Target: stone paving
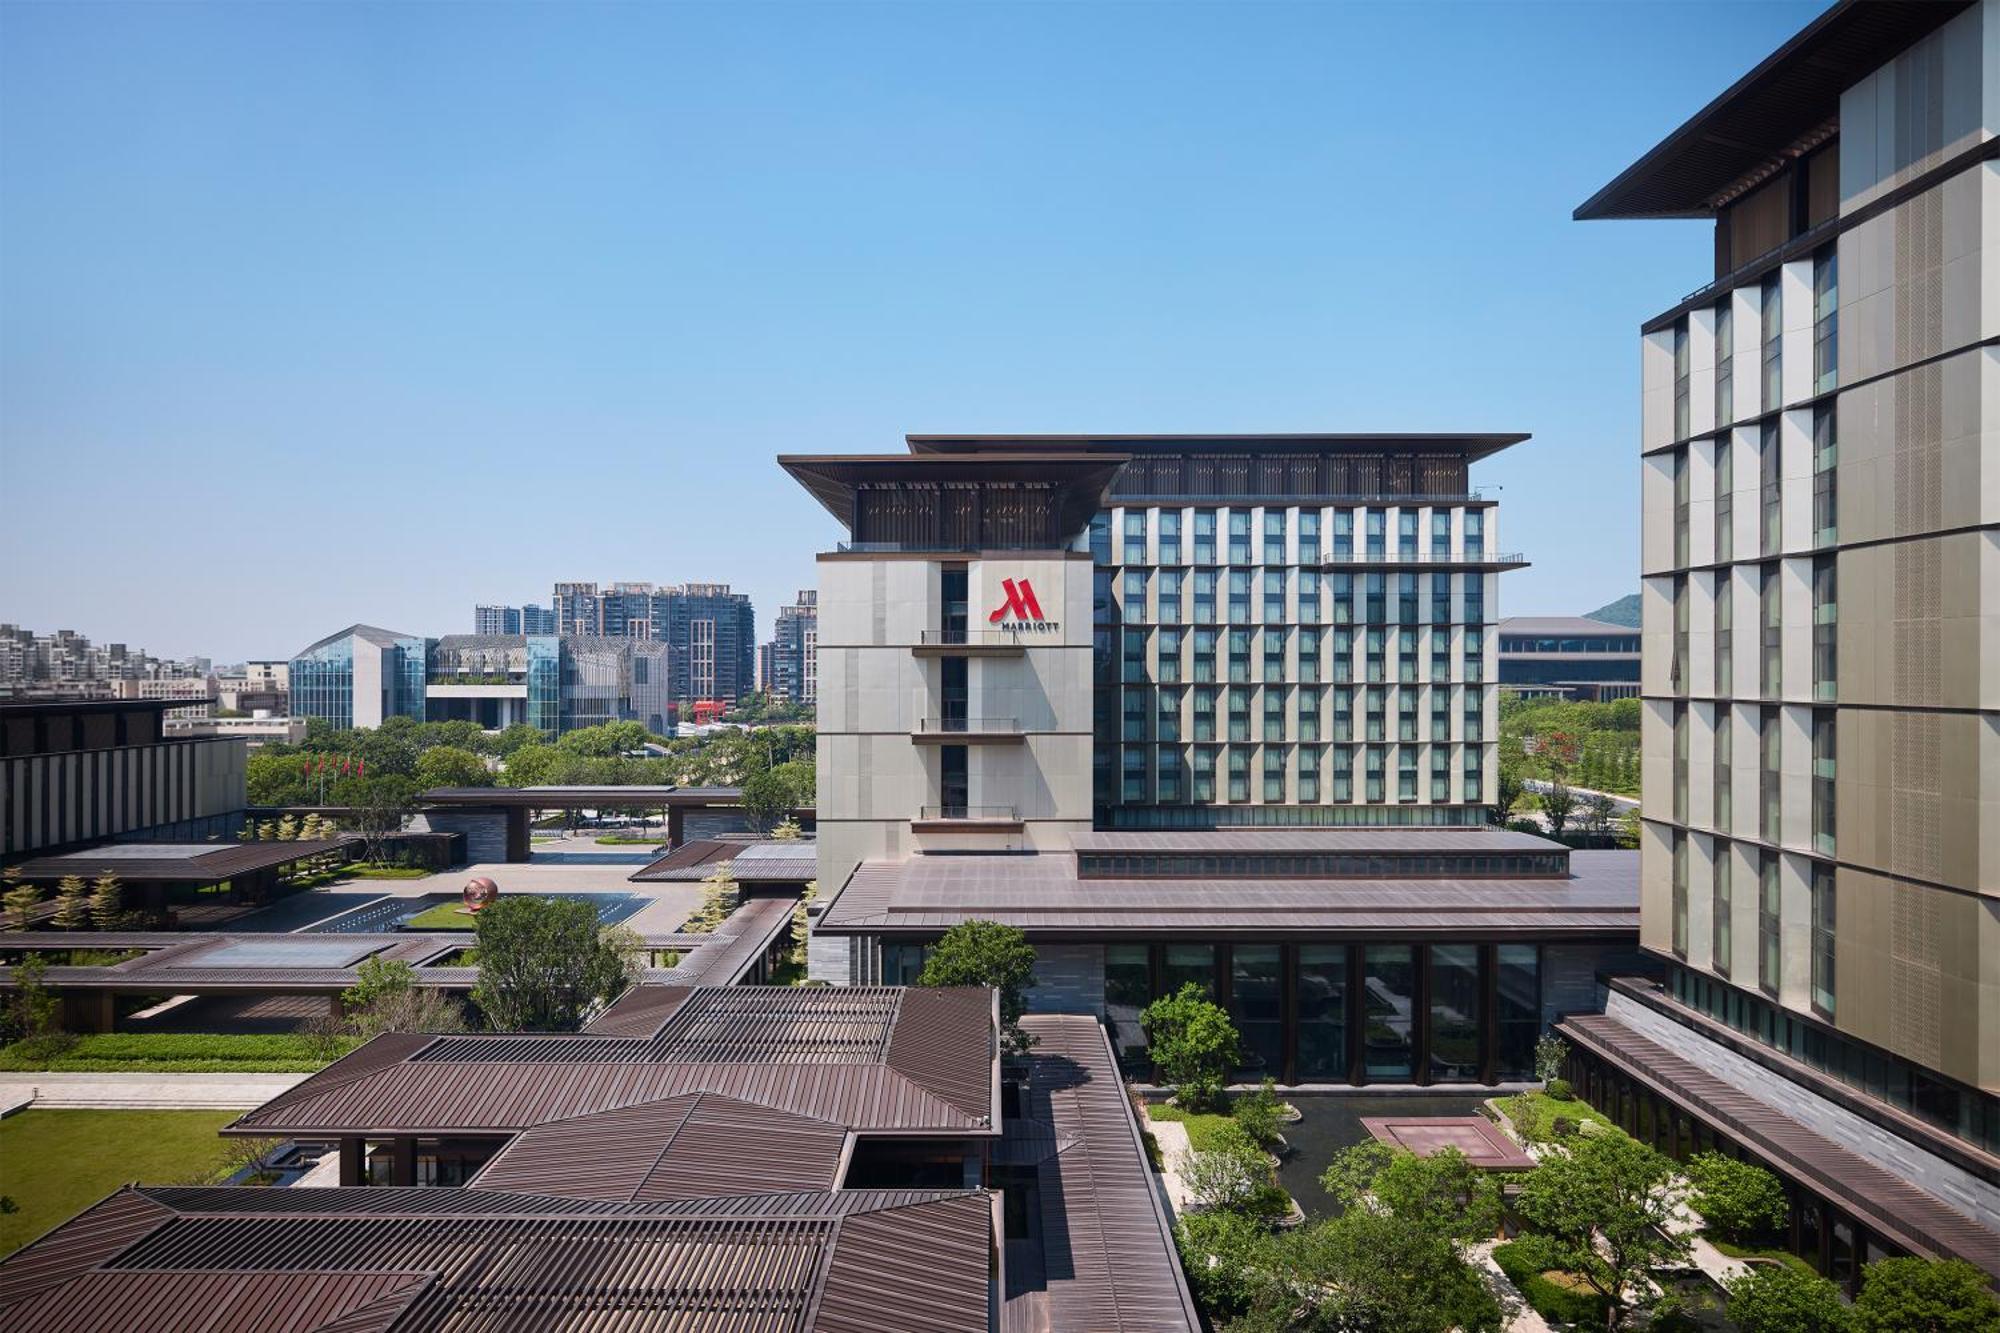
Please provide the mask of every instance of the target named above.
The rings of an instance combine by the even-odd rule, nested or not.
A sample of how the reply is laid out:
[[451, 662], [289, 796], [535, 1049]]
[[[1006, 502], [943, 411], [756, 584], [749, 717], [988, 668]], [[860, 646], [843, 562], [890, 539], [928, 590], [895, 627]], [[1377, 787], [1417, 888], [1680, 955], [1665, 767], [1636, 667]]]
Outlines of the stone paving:
[[305, 1073], [228, 1074], [224, 1073], [80, 1073], [37, 1071], [0, 1074], [0, 1105], [15, 1109], [30, 1103], [40, 1109], [93, 1108], [132, 1109], [254, 1109], [311, 1076]]

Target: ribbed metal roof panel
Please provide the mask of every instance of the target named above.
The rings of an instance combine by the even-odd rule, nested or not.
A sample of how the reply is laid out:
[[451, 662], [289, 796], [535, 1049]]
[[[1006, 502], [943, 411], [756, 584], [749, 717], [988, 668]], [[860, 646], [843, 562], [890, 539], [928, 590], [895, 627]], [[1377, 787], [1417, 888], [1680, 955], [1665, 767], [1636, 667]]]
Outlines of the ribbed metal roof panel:
[[44, 1290], [59, 1286], [120, 1252], [171, 1217], [170, 1208], [128, 1187], [93, 1205], [62, 1226], [34, 1240], [0, 1263], [0, 1310]]
[[885, 1058], [889, 1066], [922, 1084], [971, 1116], [989, 1118], [995, 1115], [994, 1098], [998, 1083], [998, 1041], [995, 992], [984, 988], [910, 988], [904, 992], [891, 1029]]
[[[320, 1333], [337, 1323], [349, 1333], [388, 1329], [429, 1282], [425, 1275], [388, 1272], [213, 1272], [102, 1270], [86, 1273], [3, 1312], [10, 1327], [40, 1333], [102, 1333], [106, 1330], [142, 1330], [153, 1333]], [[366, 1310], [370, 1318], [359, 1323], [345, 1317]]]
[[989, 1328], [990, 1260], [995, 1242], [989, 1197], [975, 1194], [933, 1204], [855, 1215], [842, 1220], [811, 1327], [818, 1333], [879, 1333], [890, 1328], [902, 1333], [982, 1333]]

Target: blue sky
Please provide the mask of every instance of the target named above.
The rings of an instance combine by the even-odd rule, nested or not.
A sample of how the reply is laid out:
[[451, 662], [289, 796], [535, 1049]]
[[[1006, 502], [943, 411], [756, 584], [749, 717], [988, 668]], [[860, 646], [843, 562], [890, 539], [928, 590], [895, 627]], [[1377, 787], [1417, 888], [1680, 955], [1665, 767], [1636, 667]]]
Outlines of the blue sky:
[[1571, 223], [1571, 208], [1817, 13], [1818, 3], [1578, 4], [0, 5], [0, 619], [221, 659], [284, 655], [355, 619], [426, 635], [468, 631], [475, 601], [544, 601], [555, 579], [728, 580], [757, 598], [761, 633], [838, 529], [770, 460], [778, 452], [897, 451], [907, 431], [1521, 430], [1536, 436], [1474, 473], [1501, 491], [1501, 543], [1536, 562], [1502, 581], [1503, 614], [1581, 612], [1637, 588], [1637, 325], [1709, 276], [1706, 223]]

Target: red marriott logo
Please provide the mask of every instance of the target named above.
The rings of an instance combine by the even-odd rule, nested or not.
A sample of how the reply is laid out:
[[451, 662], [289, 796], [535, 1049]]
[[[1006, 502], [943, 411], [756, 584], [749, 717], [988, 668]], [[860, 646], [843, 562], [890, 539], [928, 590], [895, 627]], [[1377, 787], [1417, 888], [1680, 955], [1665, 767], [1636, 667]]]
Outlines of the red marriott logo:
[[1043, 622], [1045, 618], [1030, 581], [1024, 578], [1020, 580], [1002, 579], [1002, 585], [1005, 595], [1002, 605], [989, 614], [989, 623], [1000, 624], [1011, 614], [1018, 620]]

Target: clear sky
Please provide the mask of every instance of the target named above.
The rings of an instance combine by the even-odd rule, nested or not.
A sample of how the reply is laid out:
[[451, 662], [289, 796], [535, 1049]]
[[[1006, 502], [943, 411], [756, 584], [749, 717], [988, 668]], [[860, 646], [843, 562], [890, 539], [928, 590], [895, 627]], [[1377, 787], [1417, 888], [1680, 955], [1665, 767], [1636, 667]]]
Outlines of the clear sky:
[[547, 5], [25, 4], [0, 9], [0, 619], [221, 660], [285, 655], [356, 619], [422, 635], [469, 631], [475, 601], [545, 602], [555, 580], [729, 581], [756, 597], [760, 636], [838, 529], [770, 460], [778, 452], [900, 451], [905, 431], [1531, 431], [1535, 437], [1474, 471], [1501, 492], [1500, 542], [1536, 562], [1502, 581], [1502, 614], [1579, 613], [1637, 588], [1637, 325], [1710, 277], [1707, 223], [1572, 223], [1573, 207], [1812, 17], [1819, 3]]

